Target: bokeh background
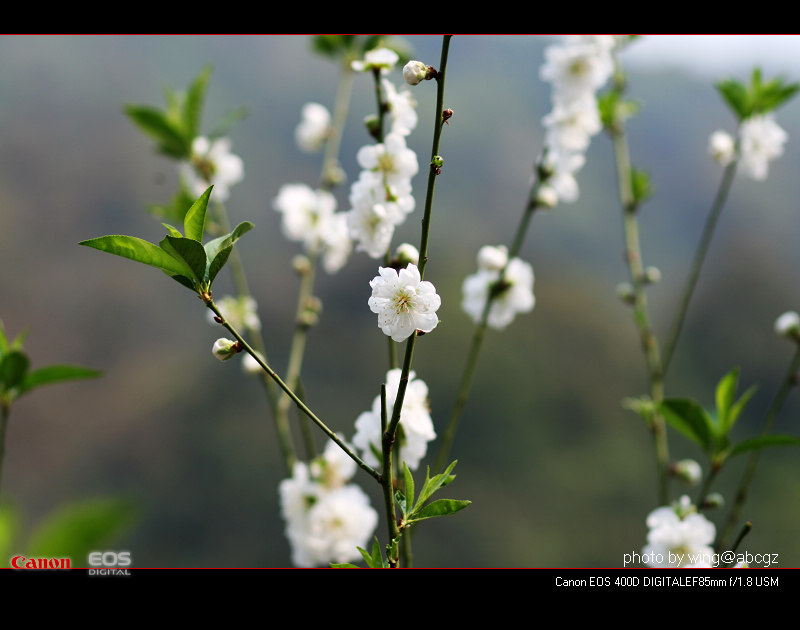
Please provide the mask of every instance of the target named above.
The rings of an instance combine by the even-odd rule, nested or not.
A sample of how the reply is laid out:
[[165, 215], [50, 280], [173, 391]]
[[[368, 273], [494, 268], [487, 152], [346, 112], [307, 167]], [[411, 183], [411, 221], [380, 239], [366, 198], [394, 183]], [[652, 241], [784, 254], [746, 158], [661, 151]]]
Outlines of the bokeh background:
[[[208, 132], [228, 110], [245, 104], [251, 113], [230, 134], [247, 173], [227, 204], [233, 221], [252, 220], [257, 226], [239, 244], [261, 312], [270, 357], [280, 373], [286, 364], [297, 286], [289, 261], [299, 248], [283, 239], [271, 201], [284, 182], [316, 183], [320, 158], [299, 153], [292, 138], [302, 104], [313, 100], [332, 108], [338, 70], [331, 62], [313, 54], [307, 36], [50, 37], [0, 37], [0, 316], [10, 336], [29, 327], [26, 349], [35, 366], [71, 362], [104, 370], [102, 379], [42, 389], [14, 404], [7, 440], [2, 495], [22, 513], [21, 549], [35, 525], [64, 503], [100, 496], [127, 496], [137, 504], [137, 518], [111, 548], [130, 550], [136, 567], [286, 566], [290, 563], [276, 492], [284, 471], [261, 389], [232, 363], [221, 364], [209, 352], [220, 331], [207, 323], [205, 310], [194, 296], [155, 270], [78, 246], [80, 240], [118, 232], [158, 241], [164, 230], [145, 208], [172, 198], [177, 171], [121, 113], [124, 103], [162, 105], [165, 84], [183, 90], [206, 63], [213, 66], [203, 127]], [[646, 536], [645, 516], [657, 505], [652, 442], [640, 419], [621, 407], [622, 398], [646, 392], [644, 365], [630, 311], [615, 297], [614, 286], [626, 278], [611, 145], [605, 136], [597, 136], [579, 177], [580, 201], [535, 216], [521, 255], [535, 267], [537, 307], [501, 333], [489, 332], [472, 394], [452, 454], [460, 461], [450, 495], [474, 504], [452, 518], [428, 521], [413, 539], [417, 566], [523, 567], [620, 566], [624, 552], [640, 551]], [[443, 299], [439, 328], [418, 343], [413, 369], [429, 384], [434, 422], [441, 431], [454, 399], [472, 328], [459, 306], [461, 282], [475, 269], [475, 254], [482, 244], [508, 243], [521, 212], [542, 138], [541, 118], [550, 110], [549, 87], [537, 77], [548, 36], [458, 37], [451, 43], [446, 102], [456, 113], [443, 138], [444, 173], [438, 182], [427, 273]], [[778, 314], [800, 308], [798, 174], [800, 163], [800, 101], [792, 101], [777, 113], [790, 141], [763, 184], [737, 177], [707, 261], [667, 383], [668, 395], [694, 397], [711, 408], [715, 382], [732, 367], [741, 366], [743, 386], [761, 385], [736, 430], [739, 440], [756, 433], [791, 357], [792, 347], [771, 330]], [[656, 35], [636, 43], [622, 56], [630, 71], [629, 95], [641, 102], [641, 113], [629, 125], [633, 161], [651, 174], [656, 195], [641, 211], [644, 263], [659, 266], [665, 279], [648, 292], [657, 332], [664, 336], [722, 171], [707, 155], [707, 136], [716, 129], [734, 130], [734, 120], [712, 86], [727, 75], [745, 81], [753, 65], [800, 80], [796, 38], [671, 40]], [[359, 253], [334, 277], [320, 272], [316, 292], [325, 305], [321, 325], [311, 332], [303, 376], [308, 400], [335, 429], [352, 438], [354, 418], [369, 407], [385, 375], [386, 342], [366, 304], [377, 263]], [[756, 526], [744, 545], [752, 553], [779, 553], [780, 566], [800, 566], [800, 459], [795, 449], [776, 449], [763, 457], [745, 514]], [[368, 140], [360, 121], [375, 108], [370, 77], [357, 77], [340, 159], [351, 180], [359, 173], [354, 154]], [[421, 123], [408, 142], [424, 162], [429, 151], [435, 90], [429, 83], [415, 88]], [[440, 37], [407, 37], [418, 59], [438, 65]], [[799, 434], [797, 393], [779, 416], [776, 431]], [[397, 232], [395, 242], [419, 242], [418, 211]], [[722, 473], [720, 489], [729, 497], [746, 458]], [[696, 447], [673, 435], [672, 454], [704, 460]], [[363, 474], [359, 482], [380, 506], [373, 483]], [[418, 208], [424, 199], [424, 176], [416, 176]], [[347, 187], [338, 190], [339, 207], [346, 209]], [[223, 272], [216, 296], [231, 287]]]

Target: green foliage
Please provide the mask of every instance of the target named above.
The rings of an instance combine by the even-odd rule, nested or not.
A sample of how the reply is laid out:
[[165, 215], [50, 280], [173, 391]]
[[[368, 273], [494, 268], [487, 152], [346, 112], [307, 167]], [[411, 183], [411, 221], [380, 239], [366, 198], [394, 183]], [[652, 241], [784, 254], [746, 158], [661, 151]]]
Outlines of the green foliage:
[[183, 218], [185, 237], [173, 225], [163, 224], [169, 234], [157, 245], [136, 237], [120, 235], [110, 235], [82, 241], [79, 244], [158, 268], [181, 284], [201, 295], [209, 291], [215, 278], [228, 259], [235, 243], [242, 235], [254, 227], [250, 222], [242, 222], [231, 232], [202, 245], [207, 209], [212, 185], [190, 207]]
[[27, 333], [23, 332], [15, 338], [10, 345], [0, 321], [0, 402], [6, 409], [18, 397], [40, 386], [66, 381], [99, 377], [101, 372], [78, 366], [68, 365], [54, 365], [30, 371], [30, 361], [27, 355], [22, 351], [22, 345]]
[[188, 160], [191, 155], [192, 142], [199, 134], [201, 116], [208, 82], [211, 72], [210, 67], [206, 67], [192, 82], [184, 95], [176, 93], [170, 88], [165, 88], [166, 110], [161, 110], [147, 105], [126, 105], [124, 110], [134, 123], [148, 135], [157, 141], [157, 151], [179, 160]]
[[631, 185], [634, 201], [639, 205], [651, 197], [653, 193], [649, 173], [633, 168], [631, 170]]
[[89, 553], [108, 544], [132, 523], [137, 510], [130, 501], [118, 499], [93, 499], [70, 504], [49, 515], [37, 528], [32, 535], [28, 547], [28, 554], [42, 557], [59, 555], [72, 557], [75, 562], [86, 561]]
[[738, 120], [742, 121], [752, 116], [766, 113], [776, 109], [790, 99], [800, 88], [799, 83], [787, 84], [782, 77], [777, 77], [765, 83], [763, 82], [760, 68], [754, 68], [751, 77], [750, 84], [746, 86], [740, 82], [733, 79], [726, 79], [717, 83], [716, 87], [723, 99], [735, 114]]
[[406, 488], [406, 494], [399, 491], [395, 493], [395, 500], [403, 513], [402, 527], [408, 526], [425, 519], [449, 515], [461, 510], [472, 502], [465, 500], [441, 499], [427, 503], [430, 498], [439, 490], [453, 481], [456, 477], [450, 474], [457, 463], [456, 459], [444, 472], [431, 478], [429, 468], [426, 473], [426, 479], [415, 503], [414, 498], [414, 483], [412, 475], [405, 462], [403, 464], [403, 470]]
[[735, 445], [731, 441], [730, 434], [743, 410], [756, 391], [756, 386], [752, 386], [736, 400], [736, 392], [738, 387], [739, 369], [735, 367], [719, 381], [716, 390], [716, 413], [712, 414], [707, 411], [697, 402], [690, 399], [672, 398], [663, 400], [659, 408], [666, 421], [675, 429], [700, 446], [715, 467], [721, 466], [727, 459], [746, 452], [774, 446], [800, 446], [800, 438], [782, 435], [759, 436], [745, 440]]

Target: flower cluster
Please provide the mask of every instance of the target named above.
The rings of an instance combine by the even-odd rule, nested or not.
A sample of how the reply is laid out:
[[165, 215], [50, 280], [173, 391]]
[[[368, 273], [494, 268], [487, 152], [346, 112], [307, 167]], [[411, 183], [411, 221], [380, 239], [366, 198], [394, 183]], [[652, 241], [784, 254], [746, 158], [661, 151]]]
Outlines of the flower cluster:
[[[512, 322], [516, 314], [531, 311], [536, 303], [533, 293], [534, 276], [532, 266], [516, 257], [509, 261], [507, 250], [504, 246], [483, 246], [477, 255], [478, 271], [464, 279], [462, 308], [473, 320], [476, 324], [480, 322], [491, 291], [495, 291], [495, 297], [489, 310], [487, 322], [489, 326], [501, 330]], [[496, 285], [504, 268], [502, 285]]]
[[368, 496], [356, 485], [347, 483], [356, 471], [356, 465], [335, 443], [329, 442], [323, 454], [308, 465], [300, 462], [295, 464], [291, 478], [283, 480], [279, 487], [282, 514], [286, 524], [286, 533], [291, 545], [293, 562], [296, 566], [307, 567], [355, 561], [361, 557], [356, 547], [366, 547], [378, 521], [377, 512], [371, 507]]
[[273, 202], [274, 209], [283, 214], [282, 229], [287, 239], [303, 243], [307, 252], [314, 255], [321, 254], [323, 258], [323, 266], [328, 273], [335, 273], [345, 264], [352, 248], [347, 229], [346, 213], [336, 213], [336, 200], [330, 192], [323, 190], [313, 190], [305, 184], [287, 184], [282, 186], [277, 197]]
[[441, 305], [441, 299], [432, 283], [423, 281], [416, 265], [410, 262], [405, 269], [398, 271], [392, 268], [379, 267], [379, 274], [369, 283], [373, 293], [368, 302], [371, 312], [378, 314], [378, 325], [385, 334], [397, 342], [401, 342], [419, 330], [426, 333], [435, 329], [439, 322], [436, 312]]
[[648, 543], [643, 549], [643, 555], [649, 556], [648, 566], [694, 568], [711, 567], [714, 554], [712, 546], [716, 533], [715, 526], [703, 516], [697, 513], [688, 496], [683, 496], [677, 505], [657, 508], [649, 514], [646, 521], [649, 531], [647, 539]]
[[[783, 147], [788, 138], [786, 132], [776, 123], [772, 114], [750, 116], [742, 122], [739, 129], [739, 164], [743, 173], [752, 179], [759, 181], [764, 181], [768, 174], [768, 164], [783, 154]], [[736, 157], [736, 142], [732, 136], [724, 131], [716, 131], [710, 136], [709, 145], [709, 152], [716, 161], [725, 167]]]
[[[396, 226], [401, 225], [416, 206], [412, 193], [411, 179], [420, 170], [416, 153], [407, 147], [406, 138], [417, 125], [416, 102], [409, 90], [398, 91], [388, 79], [382, 78], [381, 83], [390, 123], [390, 129], [381, 143], [363, 146], [357, 153], [357, 161], [362, 170], [357, 181], [352, 184], [349, 197], [350, 209], [346, 216], [350, 237], [355, 241], [357, 251], [363, 251], [373, 258], [380, 258], [387, 252]], [[368, 52], [363, 63], [380, 68], [382, 73], [386, 74], [397, 61], [397, 56], [392, 52], [394, 62], [386, 49], [380, 56], [376, 50]]]
[[230, 187], [244, 179], [244, 169], [242, 159], [231, 152], [231, 141], [227, 138], [220, 138], [213, 141], [201, 136], [193, 140], [190, 162], [181, 164], [181, 173], [190, 191], [196, 196], [201, 195], [209, 185], [214, 185], [214, 195], [221, 201], [226, 201], [230, 194]]
[[[428, 388], [424, 381], [415, 378], [415, 373], [411, 370], [400, 416], [401, 437], [400, 460], [406, 462], [410, 470], [415, 470], [427, 451], [427, 444], [436, 437], [428, 403]], [[376, 396], [371, 409], [360, 414], [355, 423], [356, 432], [352, 443], [363, 452], [362, 457], [367, 464], [376, 467], [380, 465], [374, 451], [381, 452], [381, 396]], [[394, 368], [386, 374], [386, 392], [387, 418], [391, 416], [398, 392], [402, 371]]]
[[[545, 165], [551, 173], [546, 188], [552, 189], [557, 199], [568, 203], [576, 201], [580, 192], [574, 175], [585, 163], [585, 153], [592, 137], [601, 131], [602, 127], [597, 106], [596, 93], [606, 82], [612, 74], [614, 69], [612, 54], [615, 43], [614, 36], [569, 36], [562, 44], [550, 46], [545, 49], [545, 62], [540, 71], [540, 77], [551, 84], [553, 109], [542, 121], [546, 131], [545, 144], [546, 150]], [[544, 199], [552, 201], [553, 194], [548, 191]]]

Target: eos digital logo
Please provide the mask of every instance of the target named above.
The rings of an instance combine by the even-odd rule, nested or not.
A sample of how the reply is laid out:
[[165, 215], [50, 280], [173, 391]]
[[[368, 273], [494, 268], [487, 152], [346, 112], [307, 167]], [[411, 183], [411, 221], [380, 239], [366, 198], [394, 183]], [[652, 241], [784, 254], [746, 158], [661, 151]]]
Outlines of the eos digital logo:
[[122, 551], [118, 552], [112, 551], [94, 551], [89, 554], [88, 558], [88, 562], [91, 567], [103, 567], [89, 569], [89, 576], [131, 576], [129, 569], [121, 567], [129, 567], [132, 563], [131, 553], [128, 551]]

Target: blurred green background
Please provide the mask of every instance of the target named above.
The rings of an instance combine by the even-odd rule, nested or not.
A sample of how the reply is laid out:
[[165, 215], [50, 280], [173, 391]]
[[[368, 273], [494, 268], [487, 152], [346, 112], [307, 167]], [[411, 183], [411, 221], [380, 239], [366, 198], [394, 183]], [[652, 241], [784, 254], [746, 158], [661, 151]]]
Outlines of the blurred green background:
[[[158, 241], [164, 230], [144, 209], [171, 198], [178, 180], [174, 163], [153, 154], [153, 145], [122, 113], [123, 103], [163, 105], [162, 87], [184, 88], [206, 63], [213, 66], [203, 129], [209, 131], [226, 111], [245, 104], [251, 112], [230, 134], [247, 172], [227, 203], [233, 223], [250, 219], [257, 227], [239, 245], [260, 310], [270, 357], [280, 373], [285, 367], [298, 285], [288, 263], [299, 248], [283, 239], [271, 201], [284, 182], [316, 183], [320, 158], [299, 153], [292, 138], [302, 104], [314, 100], [332, 108], [338, 72], [332, 63], [312, 54], [307, 36], [39, 37], [0, 37], [0, 316], [10, 336], [29, 326], [26, 348], [34, 366], [74, 362], [105, 371], [102, 379], [44, 388], [14, 404], [7, 440], [2, 493], [22, 510], [25, 531], [62, 503], [95, 496], [124, 495], [139, 504], [139, 518], [113, 548], [131, 550], [135, 567], [289, 566], [289, 552], [279, 511], [277, 486], [285, 474], [260, 387], [234, 365], [213, 360], [209, 349], [221, 332], [207, 323], [202, 303], [163, 274], [77, 245], [77, 241], [115, 232]], [[460, 463], [449, 496], [474, 502], [455, 517], [426, 522], [413, 540], [417, 566], [621, 566], [623, 553], [642, 550], [646, 535], [645, 517], [656, 505], [655, 467], [650, 438], [639, 418], [621, 408], [621, 398], [645, 393], [644, 363], [630, 312], [614, 295], [615, 284], [627, 279], [610, 141], [596, 137], [578, 178], [582, 193], [578, 203], [535, 216], [521, 255], [535, 267], [536, 308], [501, 333], [489, 331], [473, 391], [452, 454]], [[456, 112], [441, 141], [445, 167], [437, 187], [427, 276], [442, 297], [441, 326], [417, 345], [413, 369], [429, 384], [434, 422], [441, 431], [454, 399], [472, 327], [460, 309], [461, 283], [473, 270], [480, 245], [508, 243], [521, 212], [542, 138], [541, 118], [551, 109], [549, 87], [537, 78], [548, 37], [456, 37], [452, 40], [445, 105]], [[667, 383], [668, 395], [691, 396], [712, 407], [714, 385], [732, 366], [742, 366], [742, 385], [761, 384], [734, 437], [755, 435], [791, 357], [792, 347], [771, 330], [778, 314], [800, 308], [798, 174], [800, 163], [800, 102], [792, 101], [777, 114], [790, 139], [764, 184], [738, 178], [716, 234]], [[632, 45], [629, 92], [643, 107], [629, 126], [633, 162], [651, 173], [656, 195], [641, 211], [644, 263], [659, 266], [665, 279], [648, 293], [662, 342], [722, 171], [707, 155], [707, 137], [719, 127], [734, 132], [734, 122], [712, 85], [728, 74], [745, 81], [751, 68], [730, 61], [724, 42], [701, 53], [718, 61], [719, 75], [673, 70], [638, 52]], [[377, 263], [358, 253], [337, 276], [319, 275], [316, 292], [325, 305], [321, 325], [311, 332], [303, 376], [309, 404], [350, 439], [355, 418], [370, 407], [386, 372], [386, 342], [366, 304]], [[774, 450], [763, 457], [745, 514], [755, 525], [744, 546], [753, 553], [779, 553], [780, 566], [800, 566], [800, 457], [795, 449]], [[357, 177], [356, 150], [369, 141], [359, 121], [375, 110], [371, 79], [358, 76], [340, 158], [351, 180]], [[421, 122], [408, 142], [424, 162], [429, 151], [435, 89], [428, 83], [415, 88]], [[418, 59], [438, 65], [440, 37], [408, 37]], [[799, 434], [797, 393], [778, 418], [776, 432]], [[786, 63], [763, 63], [768, 77], [779, 71], [800, 80], [797, 56], [786, 54]], [[397, 231], [394, 242], [419, 242], [419, 210]], [[743, 457], [722, 474], [720, 490], [731, 492], [745, 461]], [[673, 456], [701, 458], [698, 449], [673, 435]], [[363, 474], [356, 478], [380, 506], [374, 484]], [[418, 209], [424, 200], [424, 175], [414, 180]], [[340, 209], [347, 209], [347, 187], [338, 190]], [[223, 272], [215, 296], [231, 287]]]

